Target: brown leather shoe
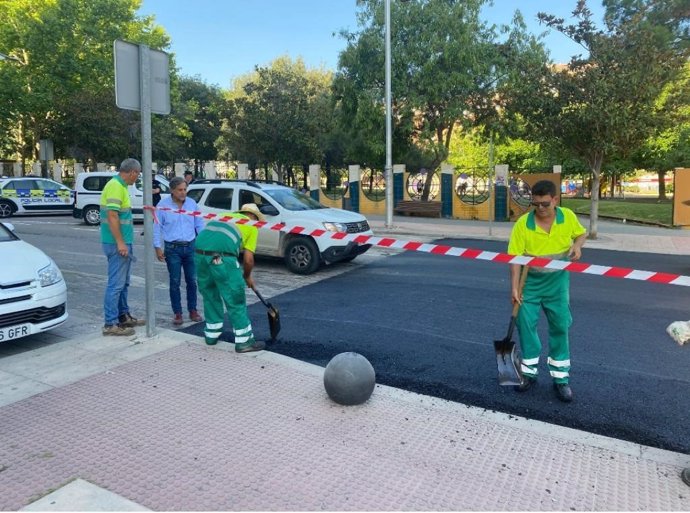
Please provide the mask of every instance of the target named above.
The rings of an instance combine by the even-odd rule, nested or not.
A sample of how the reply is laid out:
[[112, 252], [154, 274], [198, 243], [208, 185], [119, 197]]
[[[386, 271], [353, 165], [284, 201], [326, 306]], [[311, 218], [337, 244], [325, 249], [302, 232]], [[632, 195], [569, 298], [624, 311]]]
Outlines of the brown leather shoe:
[[126, 313], [119, 316], [119, 326], [126, 328], [131, 328], [139, 326], [144, 326], [146, 323], [146, 321], [142, 319], [140, 320], [133, 317], [130, 313]]
[[197, 311], [198, 310], [191, 310], [189, 313], [190, 320], [194, 322], [203, 322], [204, 319], [202, 317]]
[[102, 332], [103, 336], [130, 336], [135, 335], [135, 330], [130, 327], [123, 327], [120, 325], [107, 325], [102, 328]]
[[178, 326], [183, 324], [183, 317], [181, 313], [175, 313], [174, 316], [173, 321], [173, 325], [174, 325]]

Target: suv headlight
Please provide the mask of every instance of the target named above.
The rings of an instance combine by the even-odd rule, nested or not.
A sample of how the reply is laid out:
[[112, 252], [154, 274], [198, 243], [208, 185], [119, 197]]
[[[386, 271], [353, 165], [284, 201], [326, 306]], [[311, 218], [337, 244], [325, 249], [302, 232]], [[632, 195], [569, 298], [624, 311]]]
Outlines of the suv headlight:
[[345, 223], [331, 222], [323, 222], [324, 226], [327, 231], [334, 232], [347, 232], [347, 227]]
[[46, 287], [57, 283], [63, 280], [63, 277], [59, 269], [55, 263], [51, 259], [51, 263], [47, 266], [39, 270], [38, 274], [40, 282], [41, 287]]

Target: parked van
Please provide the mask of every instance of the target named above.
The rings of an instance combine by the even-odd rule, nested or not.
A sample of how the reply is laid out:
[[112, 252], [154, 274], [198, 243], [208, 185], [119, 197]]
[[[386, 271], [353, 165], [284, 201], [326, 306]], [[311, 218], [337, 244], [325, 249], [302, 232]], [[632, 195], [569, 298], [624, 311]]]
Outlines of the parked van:
[[[78, 174], [75, 183], [74, 190], [75, 197], [72, 217], [83, 220], [85, 224], [92, 226], [100, 224], [100, 196], [107, 182], [117, 174], [116, 172], [86, 172]], [[132, 206], [133, 220], [143, 220], [143, 191], [142, 174], [134, 185], [129, 186], [129, 190]], [[163, 175], [157, 175], [153, 178], [159, 182], [162, 196], [170, 194], [169, 182]]]

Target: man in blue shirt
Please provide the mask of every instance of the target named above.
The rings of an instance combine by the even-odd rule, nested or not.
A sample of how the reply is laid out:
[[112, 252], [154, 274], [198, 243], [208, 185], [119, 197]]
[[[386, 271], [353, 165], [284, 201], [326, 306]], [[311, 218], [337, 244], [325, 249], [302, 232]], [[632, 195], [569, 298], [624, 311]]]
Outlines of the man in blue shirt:
[[[182, 270], [185, 276], [187, 303], [190, 320], [197, 322], [203, 321], [197, 310], [197, 295], [196, 272], [194, 257], [194, 245], [197, 233], [204, 229], [204, 222], [200, 217], [160, 210], [157, 212], [158, 222], [154, 224], [153, 235], [153, 242], [158, 260], [166, 263], [169, 274], [170, 299], [174, 315], [173, 324], [179, 326], [183, 323], [181, 295], [180, 290]], [[175, 177], [169, 183], [171, 195], [161, 200], [157, 206], [159, 209], [166, 207], [174, 210], [197, 211], [199, 207], [195, 201], [187, 197], [187, 184], [183, 177]]]

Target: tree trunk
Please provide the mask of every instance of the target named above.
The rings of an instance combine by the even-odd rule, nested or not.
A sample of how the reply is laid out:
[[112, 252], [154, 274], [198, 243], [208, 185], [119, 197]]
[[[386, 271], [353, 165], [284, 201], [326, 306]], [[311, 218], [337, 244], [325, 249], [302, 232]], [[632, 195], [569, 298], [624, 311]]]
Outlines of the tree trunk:
[[424, 185], [421, 198], [422, 201], [428, 201], [429, 199], [430, 191], [433, 178], [436, 173], [439, 166], [440, 166], [440, 162], [433, 161], [429, 169], [427, 170], [427, 174]]
[[666, 199], [665, 183], [665, 177], [666, 171], [664, 170], [659, 170], [657, 171], [658, 179], [658, 197], [661, 201]]

